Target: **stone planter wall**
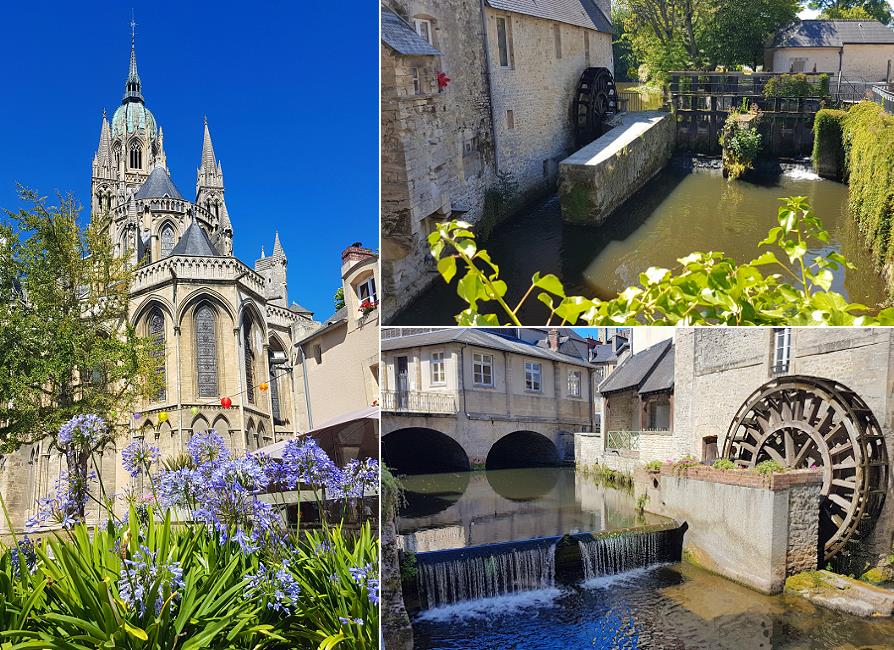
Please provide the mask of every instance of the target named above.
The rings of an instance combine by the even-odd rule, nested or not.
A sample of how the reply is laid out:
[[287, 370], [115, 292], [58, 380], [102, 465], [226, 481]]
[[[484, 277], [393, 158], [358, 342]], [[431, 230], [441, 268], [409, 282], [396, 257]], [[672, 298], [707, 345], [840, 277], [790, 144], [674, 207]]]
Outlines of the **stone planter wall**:
[[765, 477], [751, 471], [722, 471], [703, 466], [696, 466], [675, 475], [673, 468], [667, 464], [658, 474], [639, 469], [635, 472], [635, 496], [648, 495], [645, 510], [689, 524], [684, 541], [684, 551], [692, 561], [726, 577], [766, 593], [778, 593], [783, 590], [786, 577], [805, 570], [817, 570], [819, 555], [819, 511], [822, 476], [819, 471], [799, 470]]

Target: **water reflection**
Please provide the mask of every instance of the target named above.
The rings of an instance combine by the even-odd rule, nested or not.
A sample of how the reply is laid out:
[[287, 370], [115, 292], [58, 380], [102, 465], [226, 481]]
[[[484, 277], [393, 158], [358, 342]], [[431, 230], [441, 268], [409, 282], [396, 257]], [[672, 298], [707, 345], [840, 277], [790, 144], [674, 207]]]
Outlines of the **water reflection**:
[[[677, 258], [694, 251], [723, 251], [738, 261], [747, 261], [759, 255], [757, 244], [775, 224], [780, 197], [806, 196], [830, 233], [830, 246], [811, 252], [840, 251], [859, 267], [837, 276], [833, 289], [846, 295], [852, 301], [874, 306], [885, 298], [884, 284], [849, 212], [847, 186], [832, 181], [785, 175], [727, 183], [717, 170], [689, 171], [669, 166], [621, 208], [607, 223], [599, 227], [570, 226], [562, 222], [559, 199], [554, 196], [496, 229], [487, 247], [510, 287], [509, 297], [513, 302], [520, 299], [535, 271], [557, 273], [569, 292], [606, 298], [637, 282], [639, 273], [651, 266], [674, 267]], [[401, 324], [455, 324], [453, 318], [464, 306], [456, 296], [455, 288], [438, 281], [395, 321]], [[543, 323], [547, 313], [538, 301], [530, 300], [520, 312], [524, 323]]]
[[606, 486], [602, 486], [568, 468], [529, 468], [480, 471], [476, 472], [409, 476], [402, 479], [408, 499], [400, 514], [398, 526], [404, 548], [422, 552], [583, 532], [593, 532], [668, 521], [656, 515], [637, 513], [632, 494]]

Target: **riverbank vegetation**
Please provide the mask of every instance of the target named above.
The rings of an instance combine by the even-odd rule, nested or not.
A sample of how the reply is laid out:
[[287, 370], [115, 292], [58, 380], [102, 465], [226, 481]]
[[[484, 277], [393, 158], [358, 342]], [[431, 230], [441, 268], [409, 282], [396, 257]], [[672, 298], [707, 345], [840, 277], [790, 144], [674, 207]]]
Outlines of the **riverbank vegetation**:
[[[196, 433], [188, 443], [189, 457], [178, 469], [160, 469], [158, 449], [138, 439], [121, 452], [123, 469], [148, 491], [126, 491], [124, 513], [116, 495], [106, 495], [97, 462], [89, 473], [79, 459], [91, 459], [112, 439], [103, 419], [90, 415], [75, 418], [60, 429], [56, 443], [66, 456], [68, 469], [57, 482], [55, 493], [41, 499], [28, 527], [40, 537], [13, 535], [11, 548], [0, 548], [0, 646], [4, 648], [85, 648], [158, 649], [241, 648], [247, 649], [378, 648], [379, 543], [363, 513], [362, 497], [379, 482], [376, 462], [369, 460], [337, 468], [312, 439], [288, 441], [281, 462], [257, 453], [231, 458], [223, 440], [214, 432]], [[319, 517], [314, 529], [288, 526], [282, 515], [282, 492], [301, 493], [302, 485], [312, 487]], [[10, 517], [0, 496], [7, 523]]]
[[849, 185], [850, 209], [879, 266], [885, 268], [889, 276], [889, 287], [894, 294], [894, 241], [891, 236], [894, 219], [894, 119], [873, 102], [863, 101], [846, 111], [824, 110], [818, 111], [815, 126], [814, 163], [820, 171], [828, 161], [841, 161], [841, 174]]
[[[769, 249], [748, 263], [739, 263], [720, 252], [696, 252], [677, 260], [679, 265], [672, 269], [650, 267], [639, 275], [640, 282], [608, 300], [567, 295], [560, 278], [535, 272], [530, 285], [518, 302], [511, 306], [506, 300], [509, 287], [500, 276], [500, 267], [485, 249], [479, 249], [471, 224], [457, 221], [441, 222], [427, 238], [439, 272], [447, 284], [457, 278], [456, 291], [468, 307], [455, 317], [458, 325], [522, 325], [517, 312], [528, 299], [536, 299], [546, 306], [548, 324], [633, 325], [894, 325], [894, 307], [873, 313], [867, 306], [848, 302], [842, 295], [830, 290], [836, 274], [854, 266], [839, 253], [826, 247], [830, 236], [803, 196], [784, 199], [778, 211], [777, 224], [759, 245]], [[824, 252], [807, 256], [810, 249]]]

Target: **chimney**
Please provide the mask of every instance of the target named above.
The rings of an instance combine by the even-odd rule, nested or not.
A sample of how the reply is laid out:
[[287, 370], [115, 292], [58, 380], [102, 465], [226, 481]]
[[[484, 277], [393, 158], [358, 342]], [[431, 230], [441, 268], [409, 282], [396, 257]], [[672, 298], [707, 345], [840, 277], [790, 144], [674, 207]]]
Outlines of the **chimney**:
[[553, 328], [549, 330], [548, 335], [548, 341], [549, 349], [553, 351], [558, 351], [559, 347], [559, 334], [558, 330]]
[[361, 261], [368, 258], [375, 257], [375, 252], [371, 249], [363, 247], [361, 242], [356, 242], [345, 249], [342, 253], [342, 270], [343, 274], [349, 268]]

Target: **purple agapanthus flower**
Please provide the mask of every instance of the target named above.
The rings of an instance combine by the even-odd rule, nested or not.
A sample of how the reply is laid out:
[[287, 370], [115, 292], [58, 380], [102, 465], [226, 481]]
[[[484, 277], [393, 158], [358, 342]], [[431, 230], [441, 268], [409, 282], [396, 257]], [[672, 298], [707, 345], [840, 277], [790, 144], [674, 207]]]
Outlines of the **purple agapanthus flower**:
[[364, 623], [363, 619], [359, 618], [355, 618], [339, 617], [340, 622], [345, 625], [352, 623], [357, 625], [362, 626]]
[[186, 444], [187, 450], [194, 462], [198, 465], [220, 462], [228, 460], [229, 456], [229, 452], [223, 439], [213, 430], [194, 433], [192, 437]]
[[[179, 561], [164, 562], [157, 558], [157, 554], [143, 544], [132, 560], [125, 560], [123, 569], [117, 584], [120, 596], [129, 606], [137, 608], [141, 617], [146, 614], [148, 600], [154, 599], [154, 613], [158, 616], [166, 600], [171, 594], [183, 589], [185, 585]], [[170, 600], [172, 609], [179, 594]]]
[[301, 483], [322, 487], [330, 484], [338, 470], [333, 461], [313, 438], [306, 437], [302, 439], [287, 441], [283, 451], [283, 463], [285, 467], [289, 487], [294, 487]]
[[281, 613], [286, 616], [293, 614], [297, 607], [301, 589], [295, 577], [289, 570], [287, 561], [283, 561], [281, 566], [267, 567], [261, 562], [257, 571], [249, 574], [248, 592], [253, 596], [261, 598], [266, 604], [267, 608]]
[[192, 507], [197, 501], [199, 492], [204, 488], [200, 483], [198, 471], [188, 468], [182, 468], [177, 470], [168, 470], [161, 472], [158, 478], [158, 495], [162, 506], [166, 508], [185, 508]]
[[81, 520], [81, 515], [87, 503], [89, 490], [89, 483], [96, 479], [96, 473], [91, 471], [83, 477], [65, 472], [61, 473], [54, 485], [55, 494], [37, 499], [37, 512], [27, 520], [25, 526], [27, 532], [51, 523], [60, 525], [64, 528], [71, 528]]
[[152, 465], [158, 461], [161, 452], [157, 446], [149, 445], [140, 440], [136, 440], [121, 451], [122, 461], [122, 465], [132, 478], [140, 475], [144, 470], [148, 472]]
[[257, 493], [266, 489], [268, 482], [268, 475], [257, 456], [249, 455], [243, 457], [219, 463], [212, 470], [210, 478], [210, 487], [216, 490], [229, 489], [234, 483], [250, 493]]
[[358, 498], [363, 497], [367, 490], [376, 487], [379, 482], [379, 465], [376, 460], [368, 458], [363, 461], [354, 458], [346, 464], [344, 468], [338, 469], [330, 475], [329, 487], [331, 496], [335, 498]]
[[261, 501], [236, 480], [228, 484], [221, 482], [215, 483], [211, 489], [199, 494], [200, 505], [193, 513], [194, 518], [209, 525], [218, 535], [222, 544], [233, 540], [247, 553], [253, 553], [263, 546], [278, 543], [284, 539], [282, 535], [283, 521], [271, 504]]
[[66, 450], [73, 447], [80, 448], [95, 449], [108, 439], [108, 428], [104, 419], [94, 414], [76, 415], [61, 427], [57, 436], [57, 444], [61, 449]]
[[352, 567], [348, 569], [354, 582], [358, 585], [367, 589], [368, 597], [371, 603], [375, 605], [379, 604], [379, 591], [380, 583], [377, 571], [370, 562], [362, 567]]
[[32, 540], [26, 536], [23, 540], [19, 541], [15, 547], [10, 551], [10, 559], [13, 572], [16, 578], [21, 578], [21, 568], [23, 564], [30, 574], [34, 574], [37, 569], [37, 557]]

